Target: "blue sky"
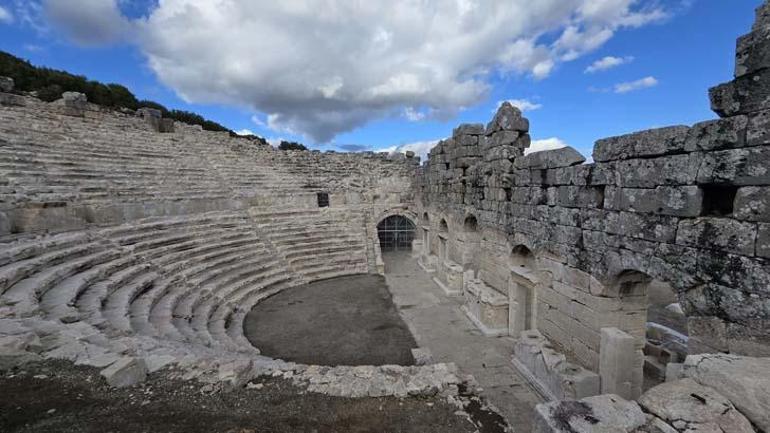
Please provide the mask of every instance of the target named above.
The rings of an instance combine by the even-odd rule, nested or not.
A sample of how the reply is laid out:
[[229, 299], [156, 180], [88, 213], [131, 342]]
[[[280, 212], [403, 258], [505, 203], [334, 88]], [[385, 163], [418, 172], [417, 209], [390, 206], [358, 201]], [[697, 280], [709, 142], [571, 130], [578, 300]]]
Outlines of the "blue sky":
[[[533, 140], [556, 138], [589, 156], [595, 139], [649, 128], [677, 124], [688, 124], [716, 117], [709, 109], [707, 88], [732, 78], [736, 37], [749, 32], [758, 0], [716, 0], [676, 1], [590, 0], [599, 3], [627, 3], [626, 9], [598, 23], [577, 0], [563, 1], [575, 5], [574, 10], [562, 11], [558, 5], [530, 18], [541, 26], [514, 23], [521, 9], [476, 12], [486, 23], [509, 12], [517, 32], [505, 33], [506, 21], [486, 32], [446, 41], [453, 47], [432, 57], [435, 47], [448, 37], [416, 32], [414, 47], [407, 41], [398, 46], [399, 29], [405, 28], [400, 15], [371, 23], [381, 28], [388, 45], [380, 65], [371, 45], [360, 45], [356, 21], [364, 22], [376, 14], [361, 10], [357, 20], [340, 20], [331, 11], [327, 21], [309, 21], [306, 14], [285, 35], [279, 30], [295, 24], [295, 11], [253, 11], [260, 6], [237, 6], [239, 0], [168, 0], [164, 10], [151, 0], [78, 0], [54, 1], [0, 0], [0, 48], [36, 64], [65, 70], [105, 82], [117, 82], [130, 88], [139, 98], [155, 100], [171, 108], [194, 111], [236, 130], [247, 129], [267, 138], [297, 140], [319, 149], [380, 149], [449, 137], [453, 127], [462, 122], [487, 122], [500, 100], [525, 101], [537, 108], [528, 110]], [[229, 17], [215, 9], [208, 12], [220, 18], [210, 21], [206, 8], [239, 8], [239, 16], [257, 13], [261, 21], [241, 21], [244, 27], [230, 34], [220, 28], [202, 29], [201, 35], [224, 35], [221, 42], [189, 33], [186, 29], [213, 26]], [[490, 45], [533, 38], [540, 54], [516, 47], [513, 61]], [[570, 25], [585, 36], [573, 54], [560, 47]], [[614, 67], [588, 74], [585, 69], [606, 56], [624, 60]], [[200, 14], [176, 15], [172, 4], [188, 2], [199, 5]], [[604, 30], [611, 36], [586, 46], [587, 33]], [[436, 72], [415, 78], [397, 72], [411, 68]], [[311, 97], [302, 89], [303, 81], [320, 80], [309, 89], [322, 89]], [[636, 82], [639, 88], [619, 93], [616, 86]], [[564, 12], [564, 23], [552, 23], [546, 18]], [[280, 67], [308, 70], [297, 78]], [[430, 20], [439, 8], [415, 13]], [[336, 26], [342, 29], [338, 38], [325, 38]], [[390, 68], [394, 71], [375, 80], [368, 78]], [[297, 58], [286, 52], [297, 46]], [[538, 68], [548, 64], [547, 74]], [[419, 43], [427, 49], [414, 50]]]

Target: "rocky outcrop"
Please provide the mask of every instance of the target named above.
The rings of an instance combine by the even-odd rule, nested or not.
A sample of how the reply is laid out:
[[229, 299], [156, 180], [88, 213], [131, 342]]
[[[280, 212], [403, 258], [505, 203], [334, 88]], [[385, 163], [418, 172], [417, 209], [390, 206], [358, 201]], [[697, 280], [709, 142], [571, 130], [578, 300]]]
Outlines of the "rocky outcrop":
[[755, 433], [749, 420], [738, 411], [729, 400], [712, 388], [703, 386], [690, 379], [684, 379], [679, 381], [667, 382], [651, 389], [638, 400], [644, 410], [665, 421], [678, 431], [697, 432], [715, 432], [719, 431], [741, 433]]
[[722, 354], [689, 355], [684, 364], [683, 375], [700, 384], [716, 390], [732, 402], [738, 410], [764, 431], [770, 431], [770, 358], [756, 358]]
[[62, 102], [65, 107], [78, 111], [82, 111], [86, 109], [88, 105], [88, 100], [86, 95], [82, 93], [76, 92], [64, 92], [62, 95]]
[[0, 92], [7, 93], [13, 91], [15, 86], [14, 80], [10, 77], [0, 76]]

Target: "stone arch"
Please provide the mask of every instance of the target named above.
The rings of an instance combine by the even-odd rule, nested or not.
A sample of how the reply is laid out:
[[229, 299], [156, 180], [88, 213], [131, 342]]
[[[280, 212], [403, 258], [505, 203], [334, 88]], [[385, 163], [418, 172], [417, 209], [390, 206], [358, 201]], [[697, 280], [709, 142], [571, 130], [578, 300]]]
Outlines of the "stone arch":
[[412, 241], [414, 240], [416, 229], [416, 225], [411, 219], [399, 214], [394, 214], [381, 219], [377, 226], [378, 238], [381, 250], [387, 250], [402, 251], [411, 250]]
[[478, 232], [478, 221], [474, 214], [469, 214], [464, 218], [463, 228], [465, 233], [474, 233]]
[[439, 232], [442, 233], [447, 233], [449, 232], [449, 228], [446, 218], [442, 218], [439, 223]]
[[416, 226], [418, 219], [417, 214], [410, 210], [399, 207], [385, 210], [370, 222], [367, 229], [369, 240], [373, 245], [374, 253], [374, 261], [379, 273], [384, 273], [384, 262], [382, 258], [382, 251], [379, 237], [378, 228], [379, 224], [386, 219], [391, 216], [397, 215], [402, 216], [407, 219]]
[[518, 244], [512, 248], [509, 257], [509, 263], [512, 268], [527, 268], [534, 272], [536, 268], [536, 262], [535, 255], [530, 248], [523, 244]]
[[478, 220], [474, 214], [468, 212], [463, 221], [463, 231], [461, 236], [458, 240], [460, 241], [459, 246], [459, 258], [462, 266], [465, 271], [473, 269], [478, 270], [478, 252], [481, 242], [481, 235]]
[[638, 353], [634, 368], [641, 370], [635, 374], [642, 381], [639, 385], [643, 390], [662, 382], [665, 378], [666, 365], [671, 362], [683, 362], [687, 352], [687, 318], [679, 305], [677, 293], [669, 283], [636, 269], [624, 269], [613, 277], [610, 281], [608, 293], [613, 295], [619, 300], [615, 321], [617, 328], [625, 332], [635, 339], [634, 348]]
[[510, 269], [509, 296], [509, 331], [511, 335], [517, 336], [523, 331], [537, 328], [537, 291], [539, 280], [535, 255], [529, 247], [523, 244], [516, 244], [510, 251], [508, 262]]

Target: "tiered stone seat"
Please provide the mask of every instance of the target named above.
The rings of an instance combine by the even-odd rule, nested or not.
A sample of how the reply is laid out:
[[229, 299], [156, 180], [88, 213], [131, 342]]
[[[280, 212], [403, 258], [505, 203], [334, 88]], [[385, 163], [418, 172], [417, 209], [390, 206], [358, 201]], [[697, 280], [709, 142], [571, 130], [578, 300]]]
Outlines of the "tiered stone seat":
[[[305, 367], [264, 357], [243, 337], [243, 319], [256, 303], [282, 290], [314, 280], [369, 271], [370, 255], [364, 210], [299, 209], [315, 203], [317, 192], [362, 192], [385, 176], [410, 167], [384, 161], [382, 156], [356, 157], [305, 152], [287, 152], [176, 123], [177, 134], [160, 134], [136, 115], [91, 107], [84, 111], [57, 104], [47, 104], [28, 97], [17, 97], [13, 106], [0, 106], [0, 340], [13, 349], [105, 368], [123, 357], [140, 357], [152, 372], [172, 362], [183, 368], [186, 379], [206, 373], [212, 381], [240, 381], [257, 371], [289, 371], [303, 376]], [[420, 376], [437, 373], [428, 367], [408, 371], [421, 385], [416, 388], [442, 387], [457, 380], [449, 369], [431, 380]], [[338, 393], [336, 383], [358, 373], [344, 368], [317, 386]], [[314, 381], [313, 373], [308, 373], [306, 382]]]
[[255, 234], [252, 221], [245, 212], [227, 212], [169, 219], [158, 219], [81, 232], [59, 234], [5, 245], [0, 260], [1, 304], [12, 307], [12, 317], [41, 317], [62, 324], [86, 324], [109, 337], [136, 335], [145, 335], [215, 347], [221, 346], [234, 351], [253, 350], [242, 336], [242, 322], [233, 317], [235, 310], [242, 314], [245, 304], [297, 283], [282, 261], [271, 255], [265, 245]]
[[365, 273], [369, 270], [366, 252], [366, 240], [363, 216], [354, 212], [347, 213], [329, 210], [305, 209], [268, 212], [253, 211], [250, 213], [291, 267], [300, 275], [309, 281], [357, 273]]
[[[20, 203], [12, 198], [21, 199], [23, 203], [81, 203], [126, 201], [177, 200], [228, 198], [232, 192], [215, 176], [209, 176], [210, 167], [203, 158], [185, 150], [179, 137], [159, 135], [125, 118], [114, 119], [109, 116], [75, 118], [57, 113], [42, 105], [39, 115], [32, 116], [30, 110], [10, 109], [0, 111], [0, 120], [5, 126], [0, 128], [0, 168], [8, 178], [6, 193], [11, 195], [10, 203]], [[66, 136], [49, 133], [50, 124], [66, 124]]]
[[[368, 272], [363, 216], [311, 209], [249, 214], [243, 211], [214, 212], [197, 215], [146, 219], [120, 225], [30, 238], [23, 237], [2, 249], [0, 273], [1, 304], [12, 307], [13, 318], [39, 316], [56, 323], [88, 328], [89, 332], [109, 338], [143, 335], [164, 340], [179, 341], [209, 347], [220, 347], [236, 352], [254, 350], [244, 338], [242, 328], [245, 315], [257, 302], [274, 293], [302, 282], [346, 274]], [[261, 239], [258, 233], [268, 225], [268, 239]]]

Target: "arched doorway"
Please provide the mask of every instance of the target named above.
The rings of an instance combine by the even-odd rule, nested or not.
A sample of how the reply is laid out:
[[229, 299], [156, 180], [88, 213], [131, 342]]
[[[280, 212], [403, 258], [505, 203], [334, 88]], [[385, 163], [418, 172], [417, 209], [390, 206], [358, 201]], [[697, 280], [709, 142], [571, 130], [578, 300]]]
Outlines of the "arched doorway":
[[670, 284], [652, 277], [645, 273], [634, 270], [625, 270], [617, 276], [612, 294], [617, 294], [623, 306], [624, 315], [619, 328], [637, 339], [637, 349], [641, 349], [639, 365], [634, 367], [644, 370], [639, 375], [642, 381], [642, 392], [665, 380], [666, 365], [671, 362], [678, 363], [683, 362], [687, 354], [687, 332], [686, 317], [678, 302], [678, 296]]
[[529, 248], [524, 245], [517, 245], [511, 251], [509, 258], [511, 281], [511, 289], [509, 293], [509, 333], [516, 336], [522, 331], [536, 328], [536, 293], [535, 289], [539, 279], [536, 274], [536, 258]]
[[459, 245], [461, 251], [460, 252], [461, 264], [465, 270], [478, 270], [478, 252], [480, 248], [480, 237], [477, 218], [473, 215], [467, 215], [463, 224], [463, 233], [460, 239], [461, 243]]
[[411, 250], [411, 246], [415, 236], [415, 225], [406, 217], [399, 215], [391, 215], [380, 222], [377, 227], [381, 251], [407, 251]]

